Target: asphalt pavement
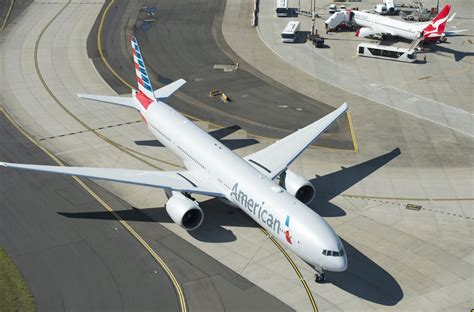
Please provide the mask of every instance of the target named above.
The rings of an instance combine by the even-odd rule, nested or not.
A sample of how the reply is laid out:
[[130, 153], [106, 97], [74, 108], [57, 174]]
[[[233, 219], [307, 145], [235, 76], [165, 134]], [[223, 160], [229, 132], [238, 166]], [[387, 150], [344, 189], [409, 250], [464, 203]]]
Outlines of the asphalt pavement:
[[[282, 137], [315, 121], [335, 108], [296, 92], [254, 69], [236, 55], [229, 47], [222, 36], [221, 23], [225, 2], [213, 0], [192, 2], [184, 1], [129, 1], [120, 0], [111, 6], [104, 20], [102, 34], [102, 44], [105, 57], [118, 74], [134, 86], [136, 82], [128, 39], [128, 33], [135, 31], [155, 89], [180, 78], [185, 78], [189, 82], [167, 102], [179, 110], [192, 116], [224, 126], [237, 125], [254, 134], [273, 137]], [[129, 89], [104, 66], [97, 48], [97, 29], [101, 19], [101, 13], [88, 39], [88, 52], [101, 75], [118, 93], [130, 93]], [[352, 149], [353, 145], [347, 118], [342, 118], [318, 140], [317, 145], [335, 148]], [[232, 100], [226, 103], [218, 96], [214, 97], [209, 96], [210, 90], [221, 90]], [[214, 69], [214, 65], [239, 65], [236, 71], [225, 71], [221, 69]]]

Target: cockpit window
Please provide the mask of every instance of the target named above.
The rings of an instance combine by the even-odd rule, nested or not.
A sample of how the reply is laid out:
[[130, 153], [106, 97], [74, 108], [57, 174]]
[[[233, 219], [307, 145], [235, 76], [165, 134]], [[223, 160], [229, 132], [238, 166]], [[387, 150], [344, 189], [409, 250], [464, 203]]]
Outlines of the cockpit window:
[[338, 251], [324, 250], [322, 252], [323, 255], [328, 256], [333, 256], [337, 257], [344, 256], [344, 250], [342, 248]]

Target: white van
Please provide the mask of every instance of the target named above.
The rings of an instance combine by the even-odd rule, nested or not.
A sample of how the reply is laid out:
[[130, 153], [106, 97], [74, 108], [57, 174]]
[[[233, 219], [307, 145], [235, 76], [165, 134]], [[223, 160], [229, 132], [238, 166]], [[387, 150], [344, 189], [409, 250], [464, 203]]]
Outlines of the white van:
[[329, 13], [332, 14], [336, 12], [337, 11], [337, 7], [336, 4], [331, 4], [329, 7]]
[[287, 17], [289, 12], [288, 9], [288, 0], [277, 0], [277, 2], [276, 13], [278, 17]]
[[299, 31], [300, 26], [300, 22], [298, 21], [290, 21], [285, 28], [281, 34], [282, 42], [289, 43], [291, 43], [295, 41]]

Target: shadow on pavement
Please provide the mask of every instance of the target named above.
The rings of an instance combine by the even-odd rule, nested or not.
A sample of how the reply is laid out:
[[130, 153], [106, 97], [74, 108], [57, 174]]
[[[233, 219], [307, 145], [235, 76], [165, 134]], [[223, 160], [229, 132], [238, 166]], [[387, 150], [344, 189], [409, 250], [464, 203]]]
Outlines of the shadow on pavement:
[[397, 148], [387, 153], [372, 159], [348, 168], [342, 167], [342, 169], [338, 171], [322, 176], [318, 176], [310, 181], [316, 189], [316, 200], [328, 201], [339, 195], [371, 174], [401, 154], [400, 149]]
[[[474, 52], [467, 52], [459, 51], [452, 49], [448, 47], [449, 43], [450, 42], [443, 42], [445, 43], [437, 44], [433, 44], [429, 46], [429, 51], [436, 54], [443, 53], [449, 54], [453, 55], [455, 62], [457, 62], [462, 61], [465, 57], [474, 56]], [[463, 35], [459, 35], [457, 36], [461, 36]]]
[[331, 283], [339, 288], [365, 300], [382, 305], [389, 306], [396, 305], [404, 296], [403, 291], [397, 281], [385, 270], [346, 241], [341, 239], [347, 254], [348, 260], [348, 269], [344, 272], [326, 272], [327, 283]]

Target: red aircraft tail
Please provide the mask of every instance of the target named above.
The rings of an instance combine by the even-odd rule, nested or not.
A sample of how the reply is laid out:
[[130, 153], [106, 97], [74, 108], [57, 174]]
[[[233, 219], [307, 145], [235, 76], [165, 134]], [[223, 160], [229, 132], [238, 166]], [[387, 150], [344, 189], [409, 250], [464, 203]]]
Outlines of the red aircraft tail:
[[451, 4], [446, 4], [443, 8], [429, 24], [423, 30], [423, 34], [424, 38], [430, 38], [443, 35], [443, 34], [445, 30], [448, 17], [451, 8]]

